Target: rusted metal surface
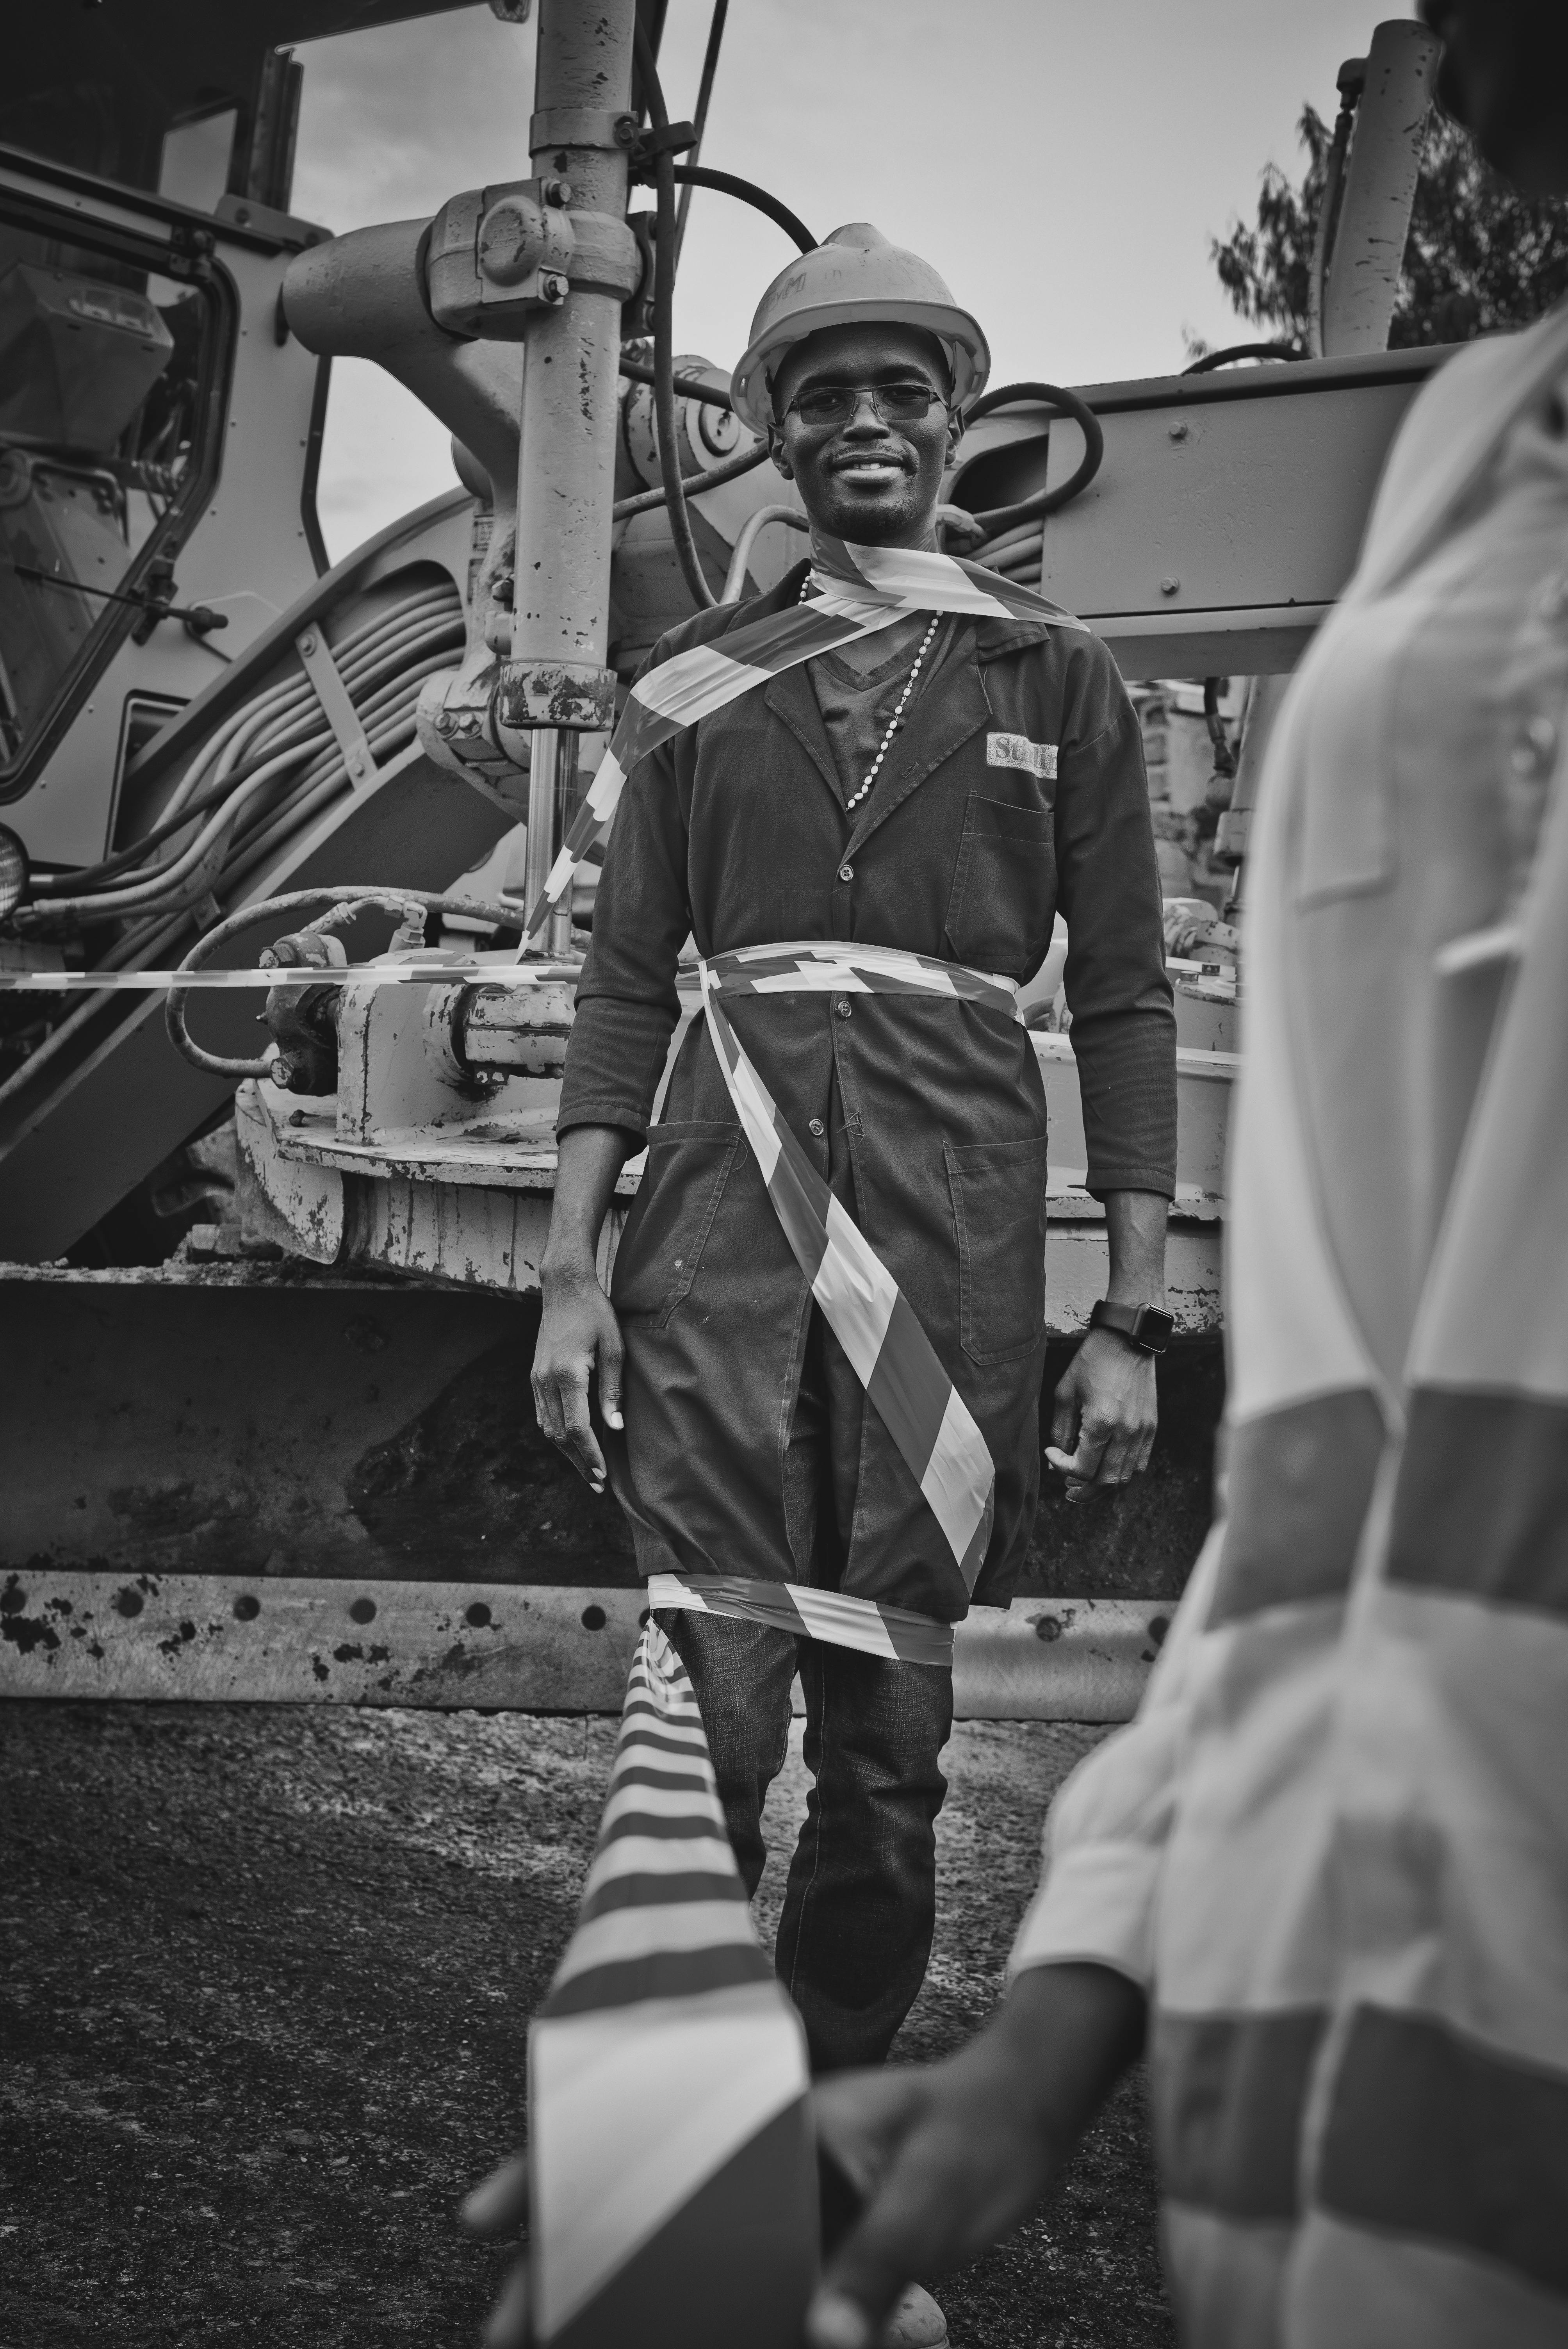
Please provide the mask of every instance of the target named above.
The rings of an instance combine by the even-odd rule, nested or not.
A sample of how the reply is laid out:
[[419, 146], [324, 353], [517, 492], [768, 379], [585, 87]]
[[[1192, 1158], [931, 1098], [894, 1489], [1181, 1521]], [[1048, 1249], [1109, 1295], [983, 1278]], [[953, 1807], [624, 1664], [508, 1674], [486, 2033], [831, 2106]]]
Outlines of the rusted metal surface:
[[[56, 1568], [127, 1576], [204, 1573], [633, 1589], [636, 1582], [629, 1530], [613, 1499], [596, 1499], [537, 1430], [529, 1380], [539, 1301], [335, 1273], [287, 1259], [116, 1273], [0, 1268], [0, 1574]], [[1020, 1588], [1026, 1599], [1174, 1600], [1209, 1524], [1214, 1438], [1224, 1391], [1222, 1350], [1215, 1339], [1180, 1340], [1158, 1366], [1161, 1426], [1149, 1475], [1105, 1507], [1070, 1507], [1048, 1471]], [[1073, 1351], [1069, 1337], [1047, 1347], [1047, 1398]]]
[[[535, 1290], [548, 1232], [559, 1079], [542, 1071], [556, 1044], [562, 988], [519, 995], [514, 1014], [500, 984], [483, 988], [344, 988], [339, 1018], [338, 1095], [284, 1111], [278, 1090], [264, 1082], [242, 1089], [241, 1144], [262, 1188], [294, 1235], [294, 1246], [316, 1261], [372, 1266], [517, 1294]], [[1238, 1058], [1227, 1050], [1178, 1049], [1178, 1124], [1177, 1193], [1166, 1260], [1171, 1309], [1184, 1336], [1212, 1335], [1222, 1326], [1221, 1214], [1229, 1110]], [[1068, 1036], [1042, 1031], [1033, 1038], [1047, 1094], [1052, 1166], [1047, 1259], [1047, 1328], [1063, 1336], [1081, 1330], [1109, 1275], [1103, 1208], [1082, 1189], [1087, 1154], [1077, 1068]], [[488, 1090], [468, 1074], [469, 1030], [494, 1067]], [[600, 1277], [608, 1280], [624, 1215], [614, 1210], [601, 1242]], [[635, 1192], [642, 1156], [625, 1167], [616, 1188], [623, 1200]]]
[[[0, 1583], [0, 1698], [296, 1702], [594, 1713], [618, 1713], [645, 1609], [641, 1588], [525, 1588], [479, 1581], [447, 1586], [404, 1581], [36, 1570], [8, 1573]], [[1029, 1601], [1005, 1610], [979, 1609], [955, 1632], [954, 1708], [958, 1718], [1113, 1722], [1130, 1719], [1169, 1620], [1169, 1610], [1132, 1601]]]
[[447, 1586], [412, 1582], [198, 1575], [138, 1575], [46, 1572], [9, 1574], [0, 1585], [0, 1695], [11, 1697], [340, 1702], [394, 1706], [489, 1707], [552, 1713], [618, 1713], [644, 1606], [641, 1589], [527, 1589], [485, 1583]]

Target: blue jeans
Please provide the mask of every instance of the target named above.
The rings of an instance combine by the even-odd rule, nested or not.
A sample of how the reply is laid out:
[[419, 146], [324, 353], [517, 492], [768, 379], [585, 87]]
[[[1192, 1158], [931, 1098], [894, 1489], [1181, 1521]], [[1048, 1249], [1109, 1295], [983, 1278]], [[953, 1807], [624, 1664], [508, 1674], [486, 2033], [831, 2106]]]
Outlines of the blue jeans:
[[[805, 1819], [790, 1865], [776, 1952], [776, 1971], [803, 2017], [814, 2072], [882, 2064], [924, 1979], [934, 1920], [934, 1823], [947, 1787], [938, 1762], [953, 1725], [950, 1671], [869, 1656], [757, 1624], [682, 1610], [661, 1610], [658, 1619], [690, 1672], [701, 1710], [729, 1837], [748, 1898], [760, 1879], [766, 1855], [760, 1818], [768, 1789], [786, 1758], [792, 1680], [799, 1669], [806, 1702], [804, 1758], [812, 1780]], [[785, 1506], [800, 1579], [833, 1588], [839, 1567], [838, 1515], [852, 1502], [854, 1450], [842, 1420], [862, 1402], [858, 1381], [815, 1312], [785, 1463]]]

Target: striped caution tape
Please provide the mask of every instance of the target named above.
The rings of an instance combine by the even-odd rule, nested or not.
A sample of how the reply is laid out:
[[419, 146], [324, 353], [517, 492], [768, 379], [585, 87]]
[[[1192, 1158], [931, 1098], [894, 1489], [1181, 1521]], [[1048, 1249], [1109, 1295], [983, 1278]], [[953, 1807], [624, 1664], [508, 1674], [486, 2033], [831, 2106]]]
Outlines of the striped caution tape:
[[384, 986], [477, 983], [528, 987], [552, 983], [576, 986], [582, 965], [539, 963], [491, 966], [466, 962], [428, 965], [377, 964], [318, 968], [301, 966], [181, 970], [68, 971], [0, 971], [0, 992], [65, 993], [162, 993], [175, 988], [202, 991], [268, 988], [280, 986]]
[[953, 1664], [954, 1626], [908, 1609], [799, 1584], [738, 1577], [657, 1573], [647, 1578], [646, 1591], [650, 1609], [682, 1609], [749, 1621], [888, 1660], [944, 1667]]
[[1085, 624], [1038, 595], [978, 564], [928, 550], [886, 549], [828, 541], [815, 543], [809, 600], [676, 655], [634, 682], [613, 737], [527, 921], [527, 936], [535, 935], [550, 911], [565, 901], [572, 881], [593, 850], [605, 841], [627, 776], [639, 761], [680, 731], [784, 671], [847, 642], [891, 626], [916, 611], [1030, 619], [1082, 631]]
[[968, 1591], [972, 1591], [988, 1547], [994, 1515], [995, 1466], [982, 1435], [898, 1284], [808, 1158], [735, 1034], [720, 1002], [724, 980], [705, 963], [698, 963], [707, 1027], [732, 1100], [787, 1239], [835, 1336], [942, 1527]]
[[[745, 949], [709, 957], [707, 968], [725, 994], [797, 994], [811, 992], [875, 992], [974, 1001], [1010, 1018], [1020, 1018], [1014, 981], [906, 951], [849, 941], [809, 940]], [[577, 983], [582, 963], [533, 961], [497, 964], [455, 961], [315, 967], [290, 966], [107, 971], [0, 970], [0, 991], [43, 993], [165, 992], [173, 987], [211, 992], [301, 985], [388, 986], [468, 983], [519, 988]], [[700, 991], [697, 966], [684, 965], [676, 977], [682, 991]]]
[[697, 968], [707, 971], [707, 984], [726, 995], [796, 995], [803, 993], [876, 993], [974, 1001], [1013, 1020], [1022, 1019], [1018, 987], [1013, 980], [906, 950], [851, 941], [810, 940], [751, 947], [708, 957]]
[[816, 2165], [806, 2106], [808, 2073], [802, 2028], [758, 1941], [727, 1837], [699, 1709], [686, 1671], [658, 1625], [648, 1623], [634, 1660], [601, 1829], [575, 1930], [530, 2033], [531, 2339], [545, 2349], [621, 2349], [631, 2339], [746, 2341], [748, 2349], [796, 2349], [816, 2258]]

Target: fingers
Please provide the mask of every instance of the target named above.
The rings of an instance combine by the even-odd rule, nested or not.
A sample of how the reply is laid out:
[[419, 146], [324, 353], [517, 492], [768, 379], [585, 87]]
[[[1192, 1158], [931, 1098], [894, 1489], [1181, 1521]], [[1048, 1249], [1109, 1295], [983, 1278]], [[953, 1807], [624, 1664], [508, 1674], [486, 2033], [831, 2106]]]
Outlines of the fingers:
[[1074, 1364], [1070, 1364], [1055, 1390], [1050, 1437], [1051, 1445], [1069, 1453], [1073, 1446], [1079, 1408], [1079, 1399]]
[[623, 1425], [621, 1402], [624, 1359], [624, 1350], [617, 1327], [613, 1336], [602, 1335], [597, 1347], [599, 1400], [601, 1412], [607, 1425], [618, 1431]]
[[528, 2274], [526, 2261], [520, 2261], [510, 2273], [499, 2302], [485, 2327], [482, 2338], [486, 2349], [528, 2349]]
[[521, 2152], [500, 2167], [469, 2193], [460, 2207], [461, 2224], [470, 2232], [484, 2236], [504, 2235], [514, 2231], [525, 2222], [528, 2211], [528, 2155]]
[[587, 1394], [586, 1376], [564, 1385], [563, 1402], [564, 1434], [562, 1447], [596, 1495], [603, 1492], [607, 1477], [606, 1464], [592, 1427]]
[[[528, 2155], [521, 2153], [497, 2169], [470, 2192], [461, 2206], [459, 2217], [466, 2229], [476, 2235], [490, 2237], [512, 2235], [525, 2223], [528, 2213]], [[521, 2259], [512, 2267], [482, 2336], [487, 2349], [525, 2349], [528, 2337], [527, 2305], [527, 2261]]]

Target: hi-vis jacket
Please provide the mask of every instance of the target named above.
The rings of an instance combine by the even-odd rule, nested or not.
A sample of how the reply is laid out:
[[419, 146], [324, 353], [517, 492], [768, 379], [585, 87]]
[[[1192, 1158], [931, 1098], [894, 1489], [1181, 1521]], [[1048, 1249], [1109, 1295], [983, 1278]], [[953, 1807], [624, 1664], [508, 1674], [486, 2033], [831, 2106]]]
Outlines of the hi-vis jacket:
[[1149, 1985], [1168, 2262], [1187, 2341], [1203, 2349], [1517, 2349], [1568, 2342], [1568, 808], [1563, 788], [1568, 620], [1568, 318], [1561, 312], [1524, 335], [1475, 347], [1418, 399], [1392, 457], [1357, 576], [1292, 688], [1269, 759], [1248, 888], [1246, 1053], [1235, 1117], [1228, 1294], [1232, 1363], [1224, 1515], [1203, 1552], [1138, 1720], [1079, 1770], [1052, 1814], [1047, 1874], [1013, 1961], [1099, 1960]]
[[[1022, 981], [1040, 967], [1058, 905], [1070, 927], [1069, 992], [1093, 1188], [1174, 1189], [1174, 1030], [1139, 728], [1109, 654], [1085, 632], [1013, 619], [964, 621], [862, 805], [851, 815], [806, 670], [786, 670], [676, 735], [632, 771], [610, 839], [565, 1072], [560, 1125], [607, 1124], [644, 1133], [676, 1017], [676, 963], [689, 932], [704, 957], [786, 941], [834, 938], [901, 947]], [[898, 1283], [985, 1437], [996, 1468], [995, 1526], [975, 1598], [1005, 1602], [1028, 1537], [1037, 1488], [1047, 1133], [1043, 1085], [1026, 1031], [967, 1002], [820, 996], [735, 999], [733, 1027], [787, 1121]], [[746, 1143], [709, 1038], [699, 1021], [683, 1042], [616, 1262], [613, 1293], [627, 1343], [626, 1452], [642, 1570], [793, 1580], [781, 1472], [812, 1297]], [[936, 1520], [873, 1410], [864, 1410], [843, 1590], [952, 1622], [969, 1599]], [[769, 596], [700, 616], [662, 640], [655, 662], [793, 604], [807, 569], [798, 565]]]

